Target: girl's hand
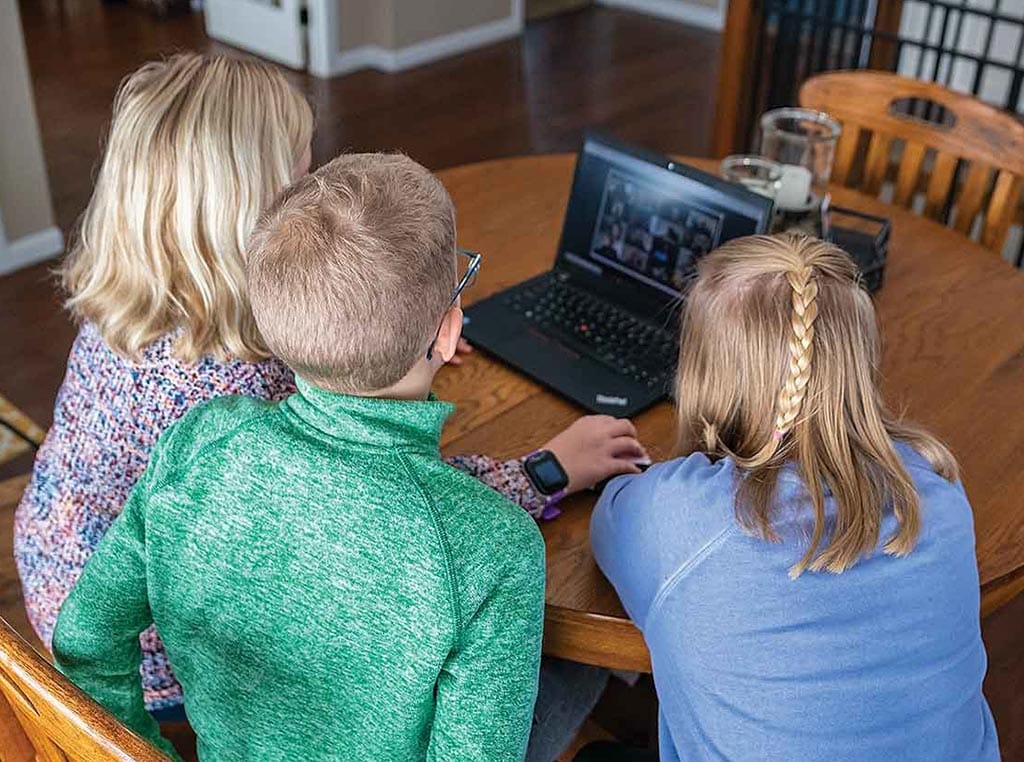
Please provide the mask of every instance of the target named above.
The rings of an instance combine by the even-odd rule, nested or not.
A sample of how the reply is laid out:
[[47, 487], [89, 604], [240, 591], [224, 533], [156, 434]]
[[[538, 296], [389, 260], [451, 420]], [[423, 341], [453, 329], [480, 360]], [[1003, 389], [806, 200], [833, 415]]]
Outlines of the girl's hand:
[[463, 363], [462, 355], [466, 355], [474, 352], [473, 348], [465, 339], [460, 337], [455, 354], [449, 362], [449, 364], [457, 366]]
[[635, 427], [628, 419], [619, 419], [609, 416], [594, 415], [582, 417], [552, 439], [541, 448], [551, 451], [558, 459], [569, 478], [567, 494], [591, 488], [600, 482], [617, 475], [641, 473], [638, 463], [649, 463], [650, 459], [646, 451], [637, 439]]

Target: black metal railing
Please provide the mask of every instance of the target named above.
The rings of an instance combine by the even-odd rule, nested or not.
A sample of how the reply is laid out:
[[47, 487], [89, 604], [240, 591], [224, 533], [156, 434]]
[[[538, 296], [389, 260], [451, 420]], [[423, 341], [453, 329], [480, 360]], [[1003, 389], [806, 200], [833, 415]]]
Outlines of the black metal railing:
[[1002, 10], [1003, 0], [993, 0], [989, 9], [968, 5], [966, 0], [903, 0], [894, 29], [879, 26], [879, 12], [886, 9], [886, 0], [764, 0], [761, 30], [755, 65], [756, 79], [748, 117], [753, 143], [756, 116], [769, 108], [795, 104], [800, 84], [815, 73], [839, 69], [886, 69], [919, 79], [934, 81], [975, 96], [1015, 113], [1024, 111], [1021, 95], [1024, 79], [1024, 3], [1019, 17]]
[[[882, 69], [941, 84], [972, 95], [1019, 116], [1024, 114], [1024, 3], [1016, 0], [1012, 9], [1007, 0], [989, 0], [986, 8], [981, 0], [915, 0], [762, 0], [759, 15], [761, 22], [753, 57], [753, 98], [746, 101], [747, 113], [741, 117], [750, 150], [756, 148], [758, 115], [774, 107], [797, 104], [799, 88], [806, 79], [821, 72], [843, 69]], [[915, 115], [934, 121], [943, 121], [945, 115], [931, 111]], [[1016, 261], [1024, 259], [1024, 240]]]

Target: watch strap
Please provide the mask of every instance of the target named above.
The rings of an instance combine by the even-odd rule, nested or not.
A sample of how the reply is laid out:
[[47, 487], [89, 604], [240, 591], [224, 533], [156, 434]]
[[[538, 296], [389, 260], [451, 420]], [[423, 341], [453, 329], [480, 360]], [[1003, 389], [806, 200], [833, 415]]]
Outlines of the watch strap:
[[[556, 505], [566, 496], [566, 488], [563, 487], [554, 493], [548, 496], [540, 515], [541, 519], [548, 520], [552, 519], [561, 514], [561, 510]], [[524, 465], [526, 460], [543, 452], [547, 452], [557, 460], [557, 457], [552, 453], [543, 449], [537, 449], [526, 455], [523, 459]], [[544, 493], [540, 491], [524, 466], [524, 471], [528, 480], [536, 491], [543, 497]], [[564, 474], [564, 468], [558, 460], [558, 463]]]

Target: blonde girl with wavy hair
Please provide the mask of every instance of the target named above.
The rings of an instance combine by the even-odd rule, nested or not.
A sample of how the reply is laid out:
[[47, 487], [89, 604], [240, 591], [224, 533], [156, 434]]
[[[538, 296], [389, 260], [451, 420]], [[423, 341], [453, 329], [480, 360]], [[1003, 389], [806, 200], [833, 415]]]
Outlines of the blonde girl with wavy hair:
[[949, 450], [931, 435], [891, 414], [880, 395], [880, 338], [871, 297], [861, 288], [853, 261], [836, 246], [803, 235], [736, 239], [708, 255], [684, 304], [676, 390], [677, 457], [638, 476], [617, 478], [606, 488], [593, 515], [591, 531], [595, 556], [649, 645], [661, 707], [661, 759], [855, 760], [886, 759], [997, 760], [995, 726], [981, 690], [986, 661], [979, 625], [979, 594], [971, 510]]
[[[59, 608], [148, 462], [150, 452], [158, 436], [191, 407], [215, 396], [234, 393], [276, 400], [294, 391], [293, 376], [268, 353], [251, 316], [244, 276], [245, 242], [261, 211], [281, 189], [309, 169], [313, 117], [309, 105], [276, 68], [256, 61], [187, 53], [143, 65], [123, 81], [115, 97], [113, 117], [93, 193], [61, 271], [69, 311], [80, 324], [54, 410], [54, 423], [37, 455], [32, 477], [16, 513], [15, 552], [29, 619], [48, 648]], [[142, 678], [150, 710], [179, 706], [182, 694], [152, 627], [142, 637]]]
[[269, 355], [251, 317], [244, 277], [244, 255], [247, 239], [261, 211], [293, 179], [309, 171], [313, 113], [304, 99], [276, 69], [257, 61], [186, 54], [147, 64], [126, 79], [115, 98], [113, 123], [91, 200], [82, 218], [76, 241], [61, 270], [69, 308], [77, 318], [92, 323], [111, 349], [133, 359], [168, 331], [177, 331], [174, 356], [191, 363], [206, 355], [257, 362]]
[[[74, 244], [61, 269], [69, 310], [81, 324], [56, 403], [53, 426], [38, 453], [31, 481], [16, 515], [15, 554], [29, 617], [43, 643], [49, 648], [58, 612], [89, 557], [123, 507], [162, 432], [191, 408], [216, 396], [236, 394], [276, 401], [296, 391], [292, 372], [270, 355], [252, 317], [244, 271], [247, 241], [259, 215], [286, 186], [309, 170], [313, 116], [309, 105], [277, 68], [254, 60], [187, 53], [146, 64], [125, 79], [115, 98], [112, 122], [94, 190]], [[574, 492], [612, 475], [637, 470], [632, 461], [642, 452], [629, 422], [587, 416], [543, 446], [561, 459]], [[518, 460], [502, 461], [471, 454], [448, 460], [539, 516], [553, 508], [550, 499], [533, 488]], [[182, 692], [153, 627], [142, 634], [142, 680], [147, 708], [165, 719], [181, 719]], [[588, 677], [591, 694], [603, 685], [603, 672]]]

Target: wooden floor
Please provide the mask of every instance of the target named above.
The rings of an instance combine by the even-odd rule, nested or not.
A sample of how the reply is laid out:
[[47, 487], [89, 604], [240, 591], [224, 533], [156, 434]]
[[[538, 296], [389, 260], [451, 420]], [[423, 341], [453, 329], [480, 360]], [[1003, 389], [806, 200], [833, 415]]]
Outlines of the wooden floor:
[[[289, 75], [312, 101], [318, 118], [313, 161], [318, 164], [344, 150], [401, 149], [433, 169], [514, 154], [575, 150], [585, 127], [597, 127], [657, 150], [704, 156], [709, 146], [719, 41], [717, 35], [634, 14], [603, 9], [592, 9], [531, 24], [522, 38], [397, 75], [364, 72], [333, 80], [318, 80], [299, 74]], [[157, 22], [129, 5], [104, 5], [98, 0], [19, 0], [58, 224], [69, 234], [90, 193], [92, 176], [117, 81], [145, 60], [179, 49], [228, 50], [206, 39], [198, 15]], [[44, 426], [48, 424], [74, 330], [64, 314], [46, 264], [0, 278], [0, 391]], [[1024, 760], [1024, 649], [1024, 596], [983, 624], [990, 662], [986, 691], [997, 720], [1005, 760]], [[26, 627], [9, 551], [0, 552], [0, 615]], [[0, 543], [10, 548], [11, 503], [0, 494]], [[0, 478], [26, 472], [31, 462], [24, 458], [0, 467]], [[618, 703], [646, 703], [632, 695]], [[612, 728], [620, 737], [630, 728]]]

